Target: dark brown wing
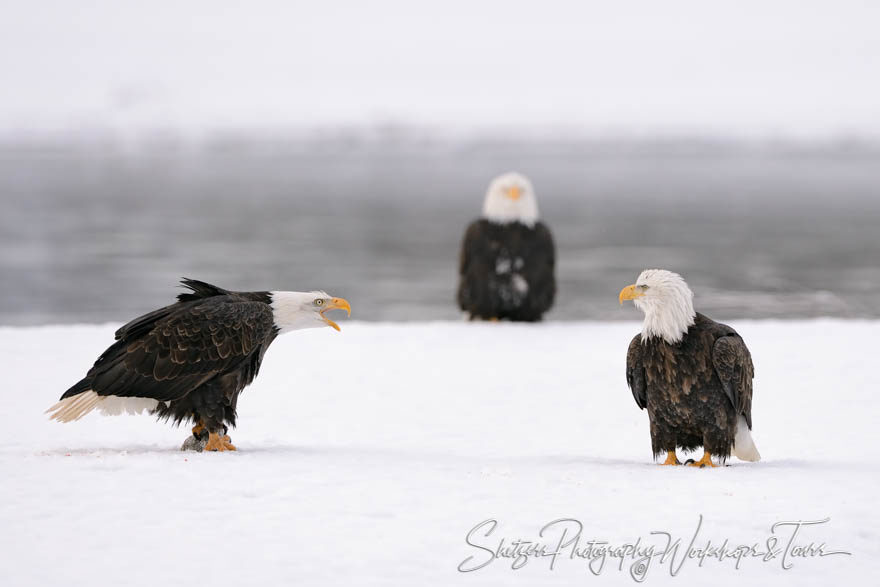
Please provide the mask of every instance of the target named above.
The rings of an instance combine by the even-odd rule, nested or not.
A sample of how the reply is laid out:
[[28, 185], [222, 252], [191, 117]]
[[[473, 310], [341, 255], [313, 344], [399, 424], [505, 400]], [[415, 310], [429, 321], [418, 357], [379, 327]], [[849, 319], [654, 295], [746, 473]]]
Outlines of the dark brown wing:
[[640, 409], [645, 409], [646, 405], [646, 383], [645, 372], [643, 364], [643, 347], [640, 333], [633, 338], [628, 348], [626, 374], [627, 383], [637, 404]]
[[529, 300], [534, 310], [541, 314], [547, 312], [553, 305], [556, 293], [555, 268], [555, 246], [552, 234], [547, 226], [539, 221], [535, 226], [534, 235], [528, 244], [525, 273], [529, 286]]
[[712, 358], [715, 370], [721, 382], [723, 389], [733, 405], [736, 414], [743, 414], [750, 429], [752, 425], [751, 414], [752, 392], [752, 383], [754, 375], [754, 369], [751, 356], [742, 338], [736, 334], [719, 337], [714, 344]]
[[188, 303], [216, 296], [228, 296], [231, 292], [205, 282], [183, 277], [181, 286], [191, 291], [177, 295], [178, 303], [166, 306], [134, 319], [118, 329], [114, 335], [117, 340], [126, 339], [130, 340], [146, 334], [159, 321], [180, 310]]
[[163, 401], [179, 399], [212, 378], [249, 364], [252, 355], [274, 339], [275, 333], [272, 310], [266, 303], [245, 300], [232, 295], [212, 297], [200, 302], [185, 304], [153, 323], [152, 328], [134, 339], [124, 338], [102, 355], [87, 376], [91, 388], [100, 395], [112, 395], [126, 397], [145, 397]]
[[481, 221], [477, 220], [472, 222], [468, 227], [463, 238], [459, 258], [459, 285], [457, 297], [460, 309], [467, 312], [473, 312], [477, 303], [484, 295], [482, 291], [483, 287], [473, 275], [488, 275], [488, 269], [484, 266], [474, 267], [474, 264], [484, 264], [485, 255], [483, 252], [486, 245]]

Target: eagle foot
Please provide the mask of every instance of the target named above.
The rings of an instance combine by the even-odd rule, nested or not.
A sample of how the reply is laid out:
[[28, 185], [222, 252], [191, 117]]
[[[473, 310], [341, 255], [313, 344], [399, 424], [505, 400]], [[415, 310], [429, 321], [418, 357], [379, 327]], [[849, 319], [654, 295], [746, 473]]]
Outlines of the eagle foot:
[[[189, 451], [202, 452], [205, 450], [214, 450], [218, 451], [233, 450], [237, 450], [231, 442], [231, 438], [226, 433], [228, 429], [224, 425], [223, 434], [209, 434], [208, 429], [200, 423], [193, 428], [193, 434], [186, 439], [181, 447], [180, 451]], [[219, 437], [219, 441], [223, 448], [207, 448], [211, 436], [215, 436]]]
[[211, 432], [203, 450], [210, 451], [224, 452], [225, 451], [234, 451], [238, 449], [231, 443], [231, 438], [227, 435], [222, 436], [215, 432]]
[[675, 451], [667, 451], [667, 457], [664, 462], [660, 464], [661, 466], [674, 465], [681, 465], [681, 462], [677, 458]]
[[688, 459], [685, 464], [688, 466], [697, 467], [703, 468], [708, 466], [713, 468], [719, 466], [714, 464], [711, 460], [710, 452], [704, 451], [704, 455], [699, 461], [695, 461], [692, 459]]

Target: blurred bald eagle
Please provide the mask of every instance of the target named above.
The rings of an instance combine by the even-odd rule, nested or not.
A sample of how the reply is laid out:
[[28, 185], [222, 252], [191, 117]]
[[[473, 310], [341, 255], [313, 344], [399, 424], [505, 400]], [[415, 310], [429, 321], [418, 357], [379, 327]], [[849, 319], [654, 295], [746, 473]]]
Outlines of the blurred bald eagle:
[[324, 315], [331, 309], [351, 310], [348, 301], [319, 292], [233, 292], [197, 280], [185, 279], [181, 282], [191, 292], [179, 294], [177, 302], [135, 319], [115, 332], [116, 342], [100, 356], [85, 377], [65, 392], [58, 403], [47, 410], [51, 419], [63, 422], [78, 420], [95, 409], [107, 414], [151, 412], [161, 419], [194, 422], [193, 435], [204, 442], [204, 449], [216, 451], [236, 450], [226, 432], [226, 425], [235, 426], [237, 400], [240, 393], [257, 376], [265, 351], [280, 333], [307, 328], [326, 326], [339, 330], [338, 325]]
[[494, 179], [489, 186], [484, 202], [482, 218], [471, 223], [465, 233], [460, 254], [458, 300], [459, 306], [472, 319], [526, 321], [539, 321], [552, 305], [556, 294], [555, 269], [555, 245], [549, 228], [539, 220], [538, 209], [533, 186], [527, 178], [517, 173], [507, 173]]
[[724, 462], [732, 453], [743, 461], [758, 461], [760, 456], [751, 436], [752, 420], [751, 411], [754, 368], [749, 350], [735, 330], [694, 311], [693, 293], [680, 275], [667, 270], [643, 270], [635, 284], [623, 288], [619, 295], [620, 304], [629, 299], [645, 314], [642, 330], [630, 343], [627, 355], [626, 378], [637, 405], [648, 412], [654, 457], [666, 452], [665, 465], [678, 465], [676, 449], [693, 450], [702, 446], [705, 452], [699, 461], [687, 463], [696, 466], [715, 466], [710, 457], [714, 456]]

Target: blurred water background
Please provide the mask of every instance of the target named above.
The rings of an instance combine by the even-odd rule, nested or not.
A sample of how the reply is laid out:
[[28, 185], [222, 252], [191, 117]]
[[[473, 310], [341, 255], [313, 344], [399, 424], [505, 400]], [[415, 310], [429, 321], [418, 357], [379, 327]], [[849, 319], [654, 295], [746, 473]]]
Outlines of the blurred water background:
[[231, 289], [323, 289], [352, 300], [355, 318], [365, 320], [459, 319], [455, 301], [457, 253], [465, 226], [477, 216], [490, 178], [513, 169], [533, 178], [542, 214], [557, 238], [559, 295], [549, 320], [640, 318], [632, 306], [618, 307], [616, 294], [648, 266], [681, 271], [696, 292], [698, 308], [718, 318], [880, 317], [874, 296], [880, 289], [880, 34], [880, 4], [851, 0], [629, 2], [494, 0], [415, 3], [404, 0], [313, 2], [298, 0], [150, 2], [42, 0], [9, 4], [0, 23], [0, 325], [122, 321], [173, 300], [181, 276], [200, 278]]
[[289, 138], [230, 137], [193, 144], [160, 138], [134, 147], [113, 143], [5, 142], [0, 149], [0, 325], [120, 321], [172, 301], [180, 276], [199, 278], [232, 289], [323, 289], [353, 301], [353, 318], [364, 320], [424, 320], [460, 318], [454, 302], [458, 248], [465, 225], [479, 214], [485, 189], [492, 176], [511, 169], [527, 174], [534, 182], [542, 215], [557, 237], [559, 296], [548, 320], [637, 319], [635, 309], [618, 307], [617, 292], [647, 267], [664, 267], [683, 273], [695, 291], [697, 308], [718, 318], [880, 317], [874, 298], [880, 287], [880, 151], [868, 144], [845, 142], [804, 143], [694, 140], [597, 140], [519, 136], [487, 136], [453, 140], [391, 128], [380, 133], [337, 132]]

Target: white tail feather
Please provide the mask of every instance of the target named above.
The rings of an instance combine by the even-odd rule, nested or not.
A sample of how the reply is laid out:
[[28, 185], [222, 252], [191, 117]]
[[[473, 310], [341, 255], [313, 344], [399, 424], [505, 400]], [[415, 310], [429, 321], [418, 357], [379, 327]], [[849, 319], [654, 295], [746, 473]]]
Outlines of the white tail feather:
[[754, 462], [759, 461], [761, 457], [753, 440], [751, 434], [744, 416], [740, 415], [738, 418], [733, 450], [734, 455], [739, 459], [745, 461]]
[[93, 410], [100, 400], [100, 396], [93, 391], [90, 390], [61, 400], [48, 409], [46, 413], [50, 414], [50, 419], [56, 420], [60, 422], [68, 422], [78, 420]]
[[116, 415], [124, 413], [135, 414], [154, 409], [159, 403], [154, 399], [134, 397], [100, 396], [92, 390], [89, 390], [61, 400], [49, 408], [45, 413], [49, 414], [50, 419], [65, 423], [78, 420], [97, 408], [105, 415]]
[[156, 408], [159, 402], [149, 398], [133, 397], [106, 396], [101, 398], [101, 402], [95, 407], [104, 415], [137, 414], [151, 411]]

